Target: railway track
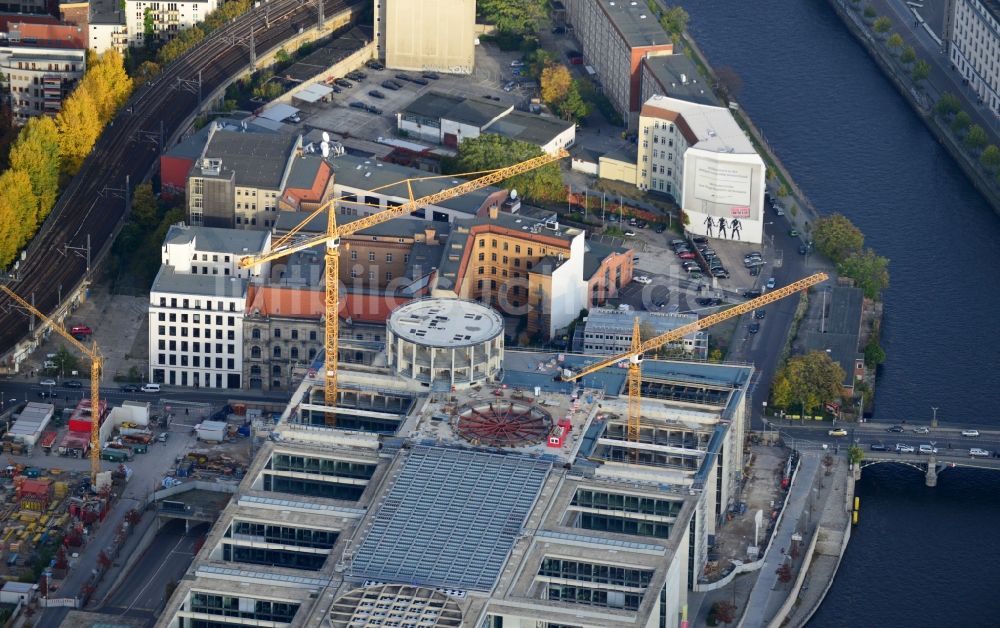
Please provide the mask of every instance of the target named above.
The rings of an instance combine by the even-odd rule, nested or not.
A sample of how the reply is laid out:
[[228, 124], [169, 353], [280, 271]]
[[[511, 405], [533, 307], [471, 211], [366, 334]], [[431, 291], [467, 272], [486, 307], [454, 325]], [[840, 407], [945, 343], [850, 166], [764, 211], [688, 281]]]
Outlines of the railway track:
[[[123, 188], [127, 175], [133, 185], [141, 180], [154, 164], [160, 153], [157, 144], [147, 141], [152, 137], [170, 138], [200, 103], [196, 88], [185, 87], [180, 81], [196, 81], [201, 71], [201, 94], [208, 95], [246, 67], [250, 61], [249, 38], [253, 28], [255, 49], [259, 56], [295, 35], [300, 25], [317, 21], [316, 5], [298, 0], [273, 0], [255, 8], [219, 29], [168, 66], [154, 81], [136, 90], [116, 117], [103, 132], [79, 172], [63, 192], [52, 212], [29, 246], [11, 288], [48, 315], [57, 308], [60, 291], [69, 293], [85, 279], [88, 271], [85, 256], [65, 247], [84, 248], [89, 235], [93, 266], [107, 254], [118, 226], [126, 216], [125, 201], [113, 191]], [[7, 360], [15, 345], [28, 334], [28, 319], [4, 294], [0, 299], [0, 356]], [[324, 0], [324, 15], [332, 16], [349, 7], [361, 4], [361, 0]]]

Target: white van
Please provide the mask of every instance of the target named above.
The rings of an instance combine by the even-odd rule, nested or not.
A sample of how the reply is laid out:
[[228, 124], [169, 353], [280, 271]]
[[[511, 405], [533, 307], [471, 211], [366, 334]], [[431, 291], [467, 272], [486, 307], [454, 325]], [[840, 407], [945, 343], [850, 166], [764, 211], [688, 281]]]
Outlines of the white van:
[[147, 383], [141, 387], [142, 392], [151, 393], [156, 393], [160, 392], [160, 384], [154, 383]]

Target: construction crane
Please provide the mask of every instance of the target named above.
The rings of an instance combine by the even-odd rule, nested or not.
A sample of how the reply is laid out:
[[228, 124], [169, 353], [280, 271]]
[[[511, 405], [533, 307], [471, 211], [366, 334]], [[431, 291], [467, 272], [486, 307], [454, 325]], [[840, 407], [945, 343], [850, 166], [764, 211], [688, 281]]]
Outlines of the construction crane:
[[[409, 196], [408, 202], [342, 225], [336, 223], [335, 202], [343, 198], [331, 199], [316, 209], [302, 222], [272, 244], [270, 250], [260, 255], [243, 257], [239, 261], [239, 268], [251, 268], [322, 244], [326, 245], [325, 262], [325, 336], [324, 341], [325, 359], [324, 400], [326, 407], [334, 407], [337, 402], [337, 368], [339, 341], [339, 249], [341, 238], [411, 213], [423, 206], [431, 205], [481, 189], [543, 166], [568, 156], [568, 152], [562, 149], [555, 154], [545, 154], [504, 168], [488, 171], [483, 175], [460, 184], [419, 198], [414, 198], [413, 183], [424, 179], [410, 178], [389, 185], [406, 184]], [[328, 212], [326, 233], [309, 237], [300, 237], [298, 233], [323, 211]], [[335, 422], [335, 415], [327, 412], [326, 423], [332, 426]], [[454, 174], [449, 177], [483, 173]]]
[[50, 328], [62, 336], [91, 361], [90, 387], [91, 395], [91, 431], [90, 435], [91, 485], [96, 492], [97, 480], [97, 475], [100, 471], [100, 438], [99, 434], [100, 424], [99, 387], [101, 372], [103, 365], [103, 358], [99, 352], [96, 342], [89, 348], [69, 333], [6, 286], [0, 284], [0, 289], [12, 298], [21, 306], [48, 324]]
[[574, 381], [593, 373], [626, 360], [628, 361], [628, 401], [627, 432], [628, 442], [639, 442], [640, 430], [640, 407], [641, 365], [644, 353], [655, 350], [666, 344], [680, 339], [692, 333], [697, 332], [729, 319], [749, 312], [807, 289], [828, 279], [827, 274], [820, 272], [758, 297], [644, 341], [640, 337], [639, 317], [634, 318], [633, 331], [631, 345], [628, 351], [609, 357], [584, 367], [578, 371], [564, 370], [562, 376], [563, 381]]

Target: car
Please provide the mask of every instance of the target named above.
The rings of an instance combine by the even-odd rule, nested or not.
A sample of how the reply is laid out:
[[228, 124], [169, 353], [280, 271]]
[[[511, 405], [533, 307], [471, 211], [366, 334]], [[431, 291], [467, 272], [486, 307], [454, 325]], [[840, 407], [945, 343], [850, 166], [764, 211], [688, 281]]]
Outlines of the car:
[[755, 310], [753, 313], [753, 318], [759, 320], [761, 320], [765, 318], [766, 314], [766, 310], [760, 309], [759, 310]]
[[63, 383], [63, 387], [70, 388], [82, 388], [84, 384], [78, 380], [68, 380]]
[[421, 76], [426, 79], [432, 80], [436, 80], [440, 79], [440, 75], [434, 72], [423, 72]]
[[698, 263], [692, 260], [685, 260], [681, 262], [681, 266], [686, 269], [691, 268], [699, 268]]
[[641, 284], [647, 285], [652, 283], [652, 280], [648, 276], [642, 275], [632, 277], [634, 281]]
[[762, 293], [760, 290], [748, 290], [743, 293], [743, 298], [750, 299], [760, 297]]
[[353, 71], [349, 72], [344, 76], [355, 81], [359, 81], [364, 80], [368, 75], [358, 70]]
[[760, 330], [760, 323], [755, 323], [749, 324], [748, 333], [751, 334], [755, 334], [759, 332]]
[[882, 442], [878, 442], [876, 443], [871, 443], [869, 448], [873, 451], [887, 451], [887, 446]]
[[757, 259], [753, 260], [745, 261], [744, 264], [745, 268], [750, 269], [756, 268], [760, 267], [764, 265], [764, 261], [762, 260]]
[[687, 244], [687, 241], [682, 239], [674, 239], [669, 242], [669, 246], [673, 247]]
[[979, 431], [975, 429], [966, 429], [961, 431], [961, 435], [964, 437], [979, 437]]
[[715, 250], [703, 245], [699, 245], [699, 250], [702, 254], [702, 255], [707, 257], [717, 255]]
[[762, 258], [763, 256], [761, 252], [757, 251], [753, 251], [751, 252], [746, 254], [744, 258], [746, 260], [752, 258]]
[[913, 433], [920, 434], [926, 434], [930, 431], [928, 427], [922, 426], [920, 427], [916, 427], [912, 429]]
[[637, 234], [633, 230], [629, 229], [624, 232], [624, 236], [629, 237], [633, 237]]
[[515, 68], [525, 67], [524, 66], [525, 64], [523, 60], [514, 60], [510, 62], [510, 67]]
[[929, 455], [938, 453], [938, 449], [928, 444], [920, 444], [919, 447], [919, 453]]
[[699, 244], [705, 244], [709, 243], [707, 237], [703, 236], [696, 236], [692, 238], [692, 243], [693, 241], [696, 245]]
[[676, 254], [678, 258], [688, 260], [692, 260], [696, 257], [694, 253], [690, 251], [682, 251]]
[[338, 86], [333, 84], [328, 85], [328, 87], [335, 93], [342, 93], [343, 89]]
[[612, 213], [607, 215], [607, 221], [610, 222], [618, 222], [619, 218], [617, 214]]
[[73, 336], [80, 335], [90, 335], [93, 333], [92, 329], [85, 325], [77, 325], [71, 327], [70, 332]]
[[389, 80], [381, 81], [381, 85], [383, 88], [395, 91], [400, 89], [400, 86], [394, 81]]
[[761, 273], [761, 266], [754, 266], [749, 269], [749, 275], [752, 277], [756, 277], [760, 275]]
[[385, 95], [381, 92], [377, 90], [371, 90], [367, 93], [374, 98], [381, 99], [385, 99]]
[[971, 448], [969, 454], [972, 457], [990, 457], [990, 452], [987, 450], [979, 448]]
[[776, 284], [775, 278], [773, 277], [769, 277], [766, 283], [766, 288], [769, 289], [774, 289]]
[[160, 384], [156, 383], [145, 383], [141, 388], [141, 392], [152, 393], [156, 393], [160, 392]]
[[838, 437], [847, 436], [848, 433], [846, 429], [840, 428], [835, 428], [828, 431], [828, 435]]
[[404, 73], [396, 73], [395, 78], [405, 81], [412, 81], [411, 77]]
[[810, 253], [810, 249], [811, 248], [806, 245], [801, 245], [798, 250], [799, 254], [802, 255], [806, 255]]
[[912, 453], [915, 451], [915, 447], [905, 444], [897, 443], [895, 446], [895, 451], [899, 453]]
[[297, 114], [293, 114], [293, 115], [286, 118], [285, 117], [285, 122], [293, 123], [297, 123], [301, 122], [301, 118]]
[[722, 299], [718, 298], [704, 297], [696, 299], [696, 303], [701, 306], [709, 307], [710, 306], [717, 306], [723, 303]]
[[38, 396], [43, 399], [47, 398], [51, 398], [54, 397], [54, 393], [50, 390], [43, 390], [38, 392]]
[[376, 70], [384, 70], [385, 68], [384, 64], [377, 60], [373, 59], [366, 62], [366, 66], [371, 69]]
[[658, 300], [654, 301], [653, 305], [658, 308], [661, 309], [666, 306], [666, 301], [661, 300]]
[[666, 230], [665, 226], [661, 224], [658, 224], [655, 228], [654, 230], [656, 234], [662, 233]]
[[711, 274], [715, 277], [721, 279], [727, 279], [731, 276], [726, 269], [722, 268], [711, 268]]
[[565, 54], [570, 59], [582, 57], [582, 53], [578, 51], [574, 50], [568, 50]]
[[338, 78], [334, 80], [334, 84], [344, 88], [352, 88], [354, 84], [343, 78]]
[[512, 75], [516, 77], [520, 77], [523, 76], [523, 68], [514, 68], [512, 71]]
[[157, 437], [157, 441], [160, 442], [165, 443], [169, 437], [169, 433], [167, 432], [161, 432]]
[[52, 379], [44, 379], [39, 382], [40, 385], [45, 386], [54, 386], [56, 385], [56, 381]]
[[375, 107], [371, 105], [366, 105], [365, 110], [370, 113], [377, 115], [380, 115], [384, 112], [379, 108]]
[[799, 232], [795, 229], [794, 228], [789, 230], [789, 236], [793, 237], [797, 237], [799, 236]]
[[509, 81], [503, 86], [503, 90], [506, 92], [510, 92], [517, 87], [517, 83], [514, 81]]
[[126, 384], [120, 387], [121, 392], [137, 392], [141, 389], [138, 385], [134, 384]]
[[900, 425], [894, 425], [890, 427], [885, 431], [892, 433], [900, 433], [904, 432], [904, 428]]
[[414, 83], [420, 85], [429, 85], [429, 81], [421, 77], [414, 77], [409, 80]]
[[566, 28], [562, 26], [558, 26], [551, 29], [552, 34], [560, 35], [566, 33]]
[[365, 103], [358, 101], [354, 101], [349, 104], [349, 107], [359, 109], [366, 109], [367, 105], [365, 105]]

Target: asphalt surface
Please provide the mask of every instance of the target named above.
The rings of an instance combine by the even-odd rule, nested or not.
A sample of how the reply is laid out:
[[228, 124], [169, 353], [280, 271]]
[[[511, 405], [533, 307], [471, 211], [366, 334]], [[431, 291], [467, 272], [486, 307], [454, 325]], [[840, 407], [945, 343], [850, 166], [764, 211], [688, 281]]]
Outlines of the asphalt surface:
[[[89, 240], [92, 264], [97, 264], [109, 249], [126, 214], [125, 201], [111, 189], [124, 187], [127, 177], [132, 187], [141, 181], [159, 156], [160, 148], [156, 138], [170, 138], [199, 104], [199, 96], [209, 94], [249, 65], [250, 55], [246, 45], [253, 31], [255, 51], [262, 55], [316, 20], [316, 5], [295, 0], [271, 0], [256, 7], [218, 30], [165, 69], [161, 75], [135, 91], [125, 106], [103, 132], [80, 171], [65, 189], [48, 219], [30, 244], [16, 274], [13, 289], [33, 302], [43, 313], [50, 314], [56, 309], [60, 292], [67, 295], [86, 278], [88, 271], [85, 255], [66, 250], [66, 245], [84, 250]], [[28, 320], [4, 294], [0, 299], [0, 352], [6, 353], [28, 333]], [[324, 0], [324, 15], [331, 16], [350, 6], [359, 4], [359, 0]], [[200, 95], [198, 88], [180, 81], [196, 81], [201, 77]]]

